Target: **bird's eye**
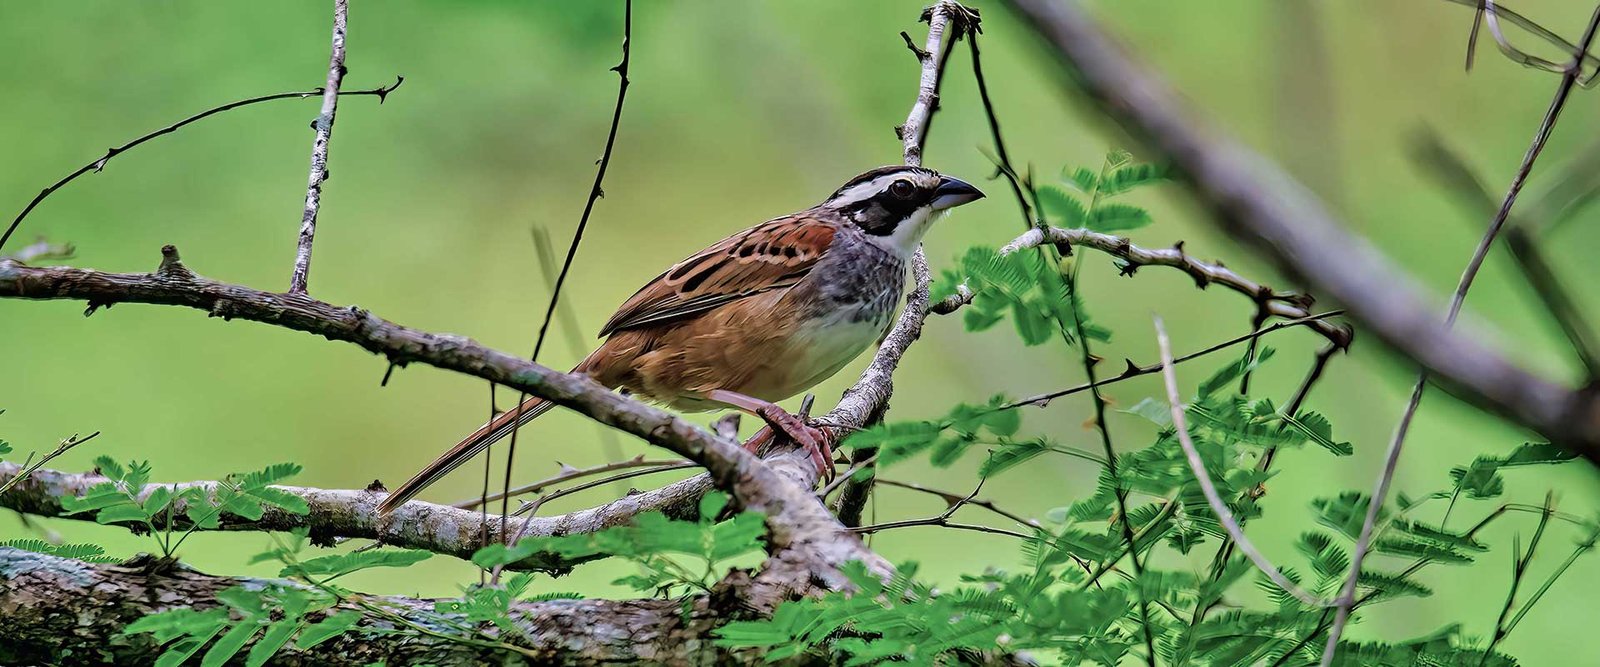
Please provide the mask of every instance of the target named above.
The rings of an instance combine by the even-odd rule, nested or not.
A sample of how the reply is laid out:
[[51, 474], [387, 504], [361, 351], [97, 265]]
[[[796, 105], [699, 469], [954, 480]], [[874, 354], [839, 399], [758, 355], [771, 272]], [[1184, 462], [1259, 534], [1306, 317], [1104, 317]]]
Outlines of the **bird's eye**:
[[897, 180], [890, 185], [888, 189], [889, 194], [898, 199], [904, 200], [909, 199], [913, 196], [915, 189], [913, 185], [908, 181], [904, 180]]

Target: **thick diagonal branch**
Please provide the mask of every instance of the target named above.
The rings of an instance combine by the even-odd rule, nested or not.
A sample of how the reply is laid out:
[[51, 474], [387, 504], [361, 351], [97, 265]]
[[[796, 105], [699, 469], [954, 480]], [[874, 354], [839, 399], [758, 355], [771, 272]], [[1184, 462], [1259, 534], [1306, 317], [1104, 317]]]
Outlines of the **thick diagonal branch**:
[[1063, 67], [1070, 91], [1082, 93], [1102, 111], [1175, 167], [1178, 176], [1225, 231], [1258, 247], [1283, 270], [1318, 293], [1345, 306], [1351, 317], [1388, 345], [1420, 364], [1447, 390], [1521, 424], [1594, 461], [1600, 461], [1600, 399], [1590, 392], [1568, 388], [1534, 375], [1483, 344], [1468, 331], [1447, 329], [1435, 314], [1443, 310], [1369, 243], [1347, 234], [1315, 196], [1266, 161], [1220, 133], [1191, 119], [1176, 94], [1137, 64], [1076, 5], [1045, 0], [1009, 0], [1029, 26], [1042, 38]]

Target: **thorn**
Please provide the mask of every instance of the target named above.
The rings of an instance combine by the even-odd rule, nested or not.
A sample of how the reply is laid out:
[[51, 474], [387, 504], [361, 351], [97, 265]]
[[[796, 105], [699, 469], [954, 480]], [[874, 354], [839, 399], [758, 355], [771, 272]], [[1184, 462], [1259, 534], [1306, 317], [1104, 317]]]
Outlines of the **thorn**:
[[578, 468], [577, 468], [565, 463], [557, 461], [558, 467], [558, 473], [564, 475], [578, 472]]
[[180, 255], [175, 245], [167, 244], [161, 248], [162, 259], [156, 271], [156, 276], [171, 278], [184, 279], [193, 277], [192, 273], [182, 264]]
[[1103, 361], [1103, 357], [1093, 354], [1087, 355], [1090, 366], [1096, 366]]
[[1141, 372], [1142, 369], [1129, 358], [1125, 358], [1126, 367], [1122, 374], [1125, 377], [1135, 375]]
[[339, 74], [341, 78], [348, 74], [348, 68], [344, 64], [340, 64], [339, 69]]
[[398, 364], [392, 360], [388, 364], [385, 372], [380, 382], [380, 387], [386, 387], [391, 377], [394, 370]]
[[384, 484], [379, 479], [375, 479], [365, 487], [365, 490], [369, 492], [386, 492], [387, 490]]

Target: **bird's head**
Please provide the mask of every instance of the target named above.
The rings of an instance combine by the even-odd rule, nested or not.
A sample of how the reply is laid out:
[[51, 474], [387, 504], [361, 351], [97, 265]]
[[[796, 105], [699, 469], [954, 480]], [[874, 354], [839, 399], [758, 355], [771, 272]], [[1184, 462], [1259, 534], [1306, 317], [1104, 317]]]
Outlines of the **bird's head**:
[[870, 170], [849, 180], [818, 207], [836, 212], [859, 227], [873, 241], [903, 254], [912, 252], [933, 220], [949, 209], [984, 197], [983, 193], [970, 184], [921, 167], [889, 166]]

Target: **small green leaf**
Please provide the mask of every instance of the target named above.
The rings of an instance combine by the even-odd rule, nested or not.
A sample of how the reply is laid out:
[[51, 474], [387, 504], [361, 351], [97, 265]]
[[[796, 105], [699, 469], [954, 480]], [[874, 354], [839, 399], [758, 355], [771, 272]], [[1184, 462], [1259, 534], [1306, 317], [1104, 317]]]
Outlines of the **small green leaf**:
[[1098, 183], [1098, 176], [1095, 171], [1085, 167], [1079, 167], [1069, 171], [1063, 168], [1063, 181], [1069, 184], [1082, 193], [1087, 194], [1093, 191]]
[[1094, 232], [1109, 233], [1137, 229], [1148, 225], [1152, 221], [1149, 213], [1143, 209], [1135, 206], [1118, 203], [1102, 203], [1095, 208], [1085, 226]]
[[110, 524], [128, 522], [141, 522], [148, 521], [150, 517], [140, 506], [129, 503], [128, 504], [116, 505], [99, 510], [95, 518], [96, 522], [102, 524]]
[[1047, 221], [1057, 226], [1069, 228], [1085, 227], [1086, 211], [1082, 203], [1071, 195], [1058, 188], [1046, 185], [1036, 188], [1042, 210], [1042, 214]]

